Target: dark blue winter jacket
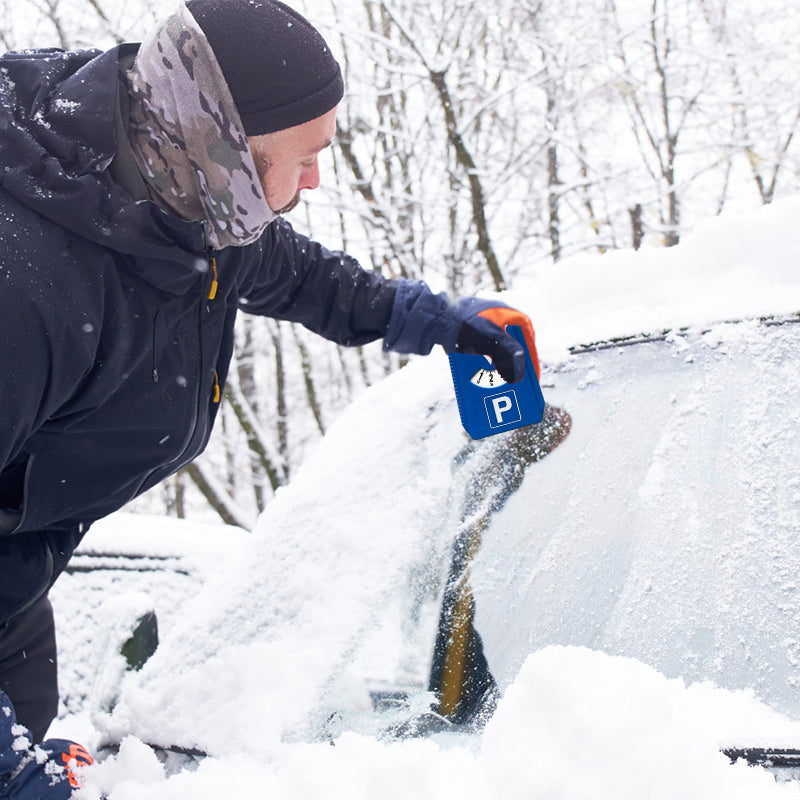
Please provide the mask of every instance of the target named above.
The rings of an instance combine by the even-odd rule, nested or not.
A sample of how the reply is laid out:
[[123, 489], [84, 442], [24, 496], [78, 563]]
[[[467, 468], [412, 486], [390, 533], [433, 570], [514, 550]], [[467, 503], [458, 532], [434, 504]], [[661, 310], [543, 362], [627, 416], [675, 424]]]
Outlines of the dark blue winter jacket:
[[135, 52], [135, 45], [124, 45], [107, 52], [31, 51], [3, 56], [0, 66], [0, 462], [0, 624], [46, 592], [65, 565], [88, 524], [117, 509], [197, 456], [207, 443], [232, 354], [234, 320], [238, 310], [299, 322], [329, 339], [354, 346], [386, 335], [398, 284], [363, 269], [347, 255], [332, 252], [294, 232], [287, 222], [276, 220], [257, 243], [212, 254], [206, 245], [204, 224], [170, 217], [148, 200], [136, 200], [111, 177], [117, 148], [118, 60]]

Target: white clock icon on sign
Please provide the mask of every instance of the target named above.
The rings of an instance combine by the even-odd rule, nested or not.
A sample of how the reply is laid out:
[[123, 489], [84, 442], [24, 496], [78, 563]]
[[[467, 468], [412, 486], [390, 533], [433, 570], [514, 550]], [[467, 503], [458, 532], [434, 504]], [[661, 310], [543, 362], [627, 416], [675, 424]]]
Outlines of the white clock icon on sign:
[[474, 374], [470, 380], [471, 383], [482, 388], [495, 388], [505, 385], [506, 381], [502, 378], [497, 370], [480, 369]]

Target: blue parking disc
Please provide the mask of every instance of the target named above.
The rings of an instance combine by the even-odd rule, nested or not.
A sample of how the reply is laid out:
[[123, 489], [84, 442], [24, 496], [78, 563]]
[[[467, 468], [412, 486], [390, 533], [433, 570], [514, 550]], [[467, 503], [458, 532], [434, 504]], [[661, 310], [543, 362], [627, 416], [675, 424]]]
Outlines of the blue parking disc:
[[449, 354], [449, 358], [457, 402], [463, 427], [473, 439], [478, 439], [540, 422], [544, 412], [544, 400], [521, 328], [517, 326], [508, 326], [507, 332], [520, 342], [525, 352], [525, 377], [515, 384], [505, 382], [486, 356], [460, 353]]

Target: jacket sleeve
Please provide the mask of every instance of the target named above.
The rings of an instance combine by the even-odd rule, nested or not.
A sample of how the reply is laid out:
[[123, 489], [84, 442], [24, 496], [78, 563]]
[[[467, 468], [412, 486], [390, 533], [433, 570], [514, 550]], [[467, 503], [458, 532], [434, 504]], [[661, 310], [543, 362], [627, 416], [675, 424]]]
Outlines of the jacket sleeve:
[[398, 281], [385, 278], [375, 272], [363, 269], [354, 258], [342, 252], [330, 250], [298, 233], [284, 219], [276, 219], [255, 246], [259, 264], [240, 288], [240, 306], [243, 311], [300, 323], [310, 330], [340, 344], [359, 345], [384, 337], [391, 317]]
[[456, 312], [456, 308], [444, 292], [436, 294], [422, 281], [409, 281], [401, 282], [396, 293], [391, 316], [384, 342], [384, 350], [428, 355], [435, 344], [441, 344], [447, 352], [452, 352], [463, 320]]
[[14, 707], [6, 694], [0, 690], [0, 798], [7, 800], [70, 800], [73, 788], [80, 784], [71, 766], [86, 766], [94, 762], [83, 747], [67, 740], [50, 739], [39, 745], [34, 745], [29, 731], [17, 722]]

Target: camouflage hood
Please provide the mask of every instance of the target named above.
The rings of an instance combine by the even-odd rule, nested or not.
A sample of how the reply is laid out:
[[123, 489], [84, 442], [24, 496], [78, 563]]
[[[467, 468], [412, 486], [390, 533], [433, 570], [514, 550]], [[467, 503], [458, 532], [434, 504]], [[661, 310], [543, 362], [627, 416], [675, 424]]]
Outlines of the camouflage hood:
[[182, 1], [178, 8], [142, 43], [133, 66], [127, 75], [130, 98], [130, 122], [129, 133], [132, 149], [151, 196], [161, 207], [188, 221], [206, 220], [209, 244], [216, 249], [246, 245], [256, 240], [275, 217], [264, 197], [240, 118], [221, 70], [204, 34]]

